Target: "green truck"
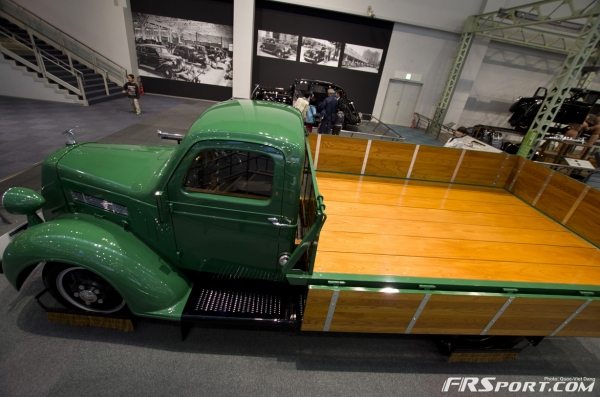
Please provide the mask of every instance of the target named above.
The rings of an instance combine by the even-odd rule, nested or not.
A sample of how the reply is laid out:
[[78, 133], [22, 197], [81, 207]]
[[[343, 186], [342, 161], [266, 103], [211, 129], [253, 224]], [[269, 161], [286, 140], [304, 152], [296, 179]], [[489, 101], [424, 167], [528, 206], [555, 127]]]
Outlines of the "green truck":
[[[216, 104], [201, 115], [177, 145], [146, 146], [70, 142], [43, 162], [41, 194], [27, 188], [11, 187], [2, 197], [6, 211], [27, 216], [28, 227], [14, 237], [3, 253], [2, 269], [10, 284], [19, 289], [35, 267], [43, 263], [43, 283], [60, 303], [78, 312], [108, 316], [125, 312], [143, 317], [186, 322], [213, 320], [300, 328], [306, 331], [492, 336], [600, 336], [600, 257], [596, 242], [585, 234], [597, 225], [595, 215], [589, 216], [578, 192], [586, 192], [592, 205], [599, 196], [578, 182], [553, 174], [546, 176], [544, 168], [506, 153], [488, 153], [313, 134], [307, 138], [299, 112], [286, 104], [239, 99]], [[570, 207], [568, 219], [542, 207], [555, 181], [568, 187], [569, 199], [578, 207]], [[544, 191], [532, 194], [527, 190], [543, 186]]]

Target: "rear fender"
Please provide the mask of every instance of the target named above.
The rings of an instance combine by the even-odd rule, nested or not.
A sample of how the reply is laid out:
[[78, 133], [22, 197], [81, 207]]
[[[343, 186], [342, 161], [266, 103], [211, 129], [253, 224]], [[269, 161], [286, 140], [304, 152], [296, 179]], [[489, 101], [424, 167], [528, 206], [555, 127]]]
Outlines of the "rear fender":
[[46, 266], [52, 266], [52, 262], [57, 262], [80, 266], [98, 274], [111, 284], [124, 298], [130, 310], [137, 315], [175, 320], [179, 319], [187, 298], [191, 289], [191, 283], [171, 265], [165, 261], [134, 235], [123, 228], [106, 220], [83, 214], [69, 214], [62, 217], [30, 227], [18, 235], [6, 248], [3, 258], [3, 267], [8, 280], [17, 290], [23, 280], [21, 274], [40, 262], [48, 262]]

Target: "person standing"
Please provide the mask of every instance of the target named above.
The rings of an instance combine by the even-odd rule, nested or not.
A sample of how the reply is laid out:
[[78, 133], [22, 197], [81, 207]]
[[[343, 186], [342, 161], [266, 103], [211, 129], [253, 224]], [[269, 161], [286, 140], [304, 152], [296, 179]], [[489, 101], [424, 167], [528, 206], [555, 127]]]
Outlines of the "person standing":
[[327, 91], [328, 95], [319, 105], [318, 109], [321, 115], [321, 123], [318, 132], [322, 134], [330, 134], [332, 130], [333, 125], [336, 116], [337, 100], [335, 95], [335, 91], [330, 87]]
[[123, 91], [129, 99], [133, 110], [137, 115], [141, 115], [141, 108], [139, 103], [140, 91], [138, 86], [135, 81], [135, 76], [132, 74], [128, 74], [127, 78], [128, 80], [123, 87]]

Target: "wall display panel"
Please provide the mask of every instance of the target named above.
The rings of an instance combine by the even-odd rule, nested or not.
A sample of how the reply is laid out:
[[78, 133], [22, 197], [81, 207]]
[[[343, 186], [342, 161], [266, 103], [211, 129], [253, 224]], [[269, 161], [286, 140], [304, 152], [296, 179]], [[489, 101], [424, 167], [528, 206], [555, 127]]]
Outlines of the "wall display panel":
[[378, 73], [383, 53], [383, 49], [374, 48], [351, 44], [346, 44], [344, 50], [341, 66], [348, 69], [373, 73]]
[[[280, 87], [289, 88], [296, 78], [313, 79], [331, 82], [343, 87], [349, 97], [354, 103], [358, 111], [365, 113], [372, 113], [393, 28], [392, 22], [293, 5], [261, 0], [257, 0], [255, 18], [255, 43], [259, 44], [259, 31], [280, 32], [301, 37], [298, 58], [295, 62], [288, 61], [284, 62], [274, 57], [255, 56], [253, 61], [252, 82], [267, 87]], [[369, 73], [340, 65], [346, 44], [379, 50], [374, 52], [380, 55], [375, 72]], [[315, 47], [320, 53], [316, 55], [309, 54], [305, 57], [309, 47]], [[325, 47], [325, 51], [321, 53], [321, 47]]]
[[298, 36], [289, 34], [276, 32], [259, 30], [258, 32], [257, 47], [257, 56], [282, 59], [296, 61], [298, 49]]
[[215, 100], [223, 100], [231, 97], [233, 69], [233, 2], [224, 0], [174, 0], [170, 2], [131, 0], [132, 20], [139, 74], [143, 79], [145, 91], [155, 93]]
[[300, 62], [323, 65], [326, 66], [338, 67], [341, 51], [342, 43], [333, 41], [309, 37], [303, 37], [300, 56]]

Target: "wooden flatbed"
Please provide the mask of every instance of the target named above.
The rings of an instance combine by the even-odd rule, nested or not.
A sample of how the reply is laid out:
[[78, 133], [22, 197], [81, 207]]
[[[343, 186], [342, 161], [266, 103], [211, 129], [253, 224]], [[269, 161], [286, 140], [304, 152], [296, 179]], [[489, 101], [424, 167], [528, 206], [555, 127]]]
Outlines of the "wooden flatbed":
[[317, 176], [321, 193], [325, 199], [328, 218], [321, 233], [314, 272], [443, 279], [497, 281], [509, 285], [517, 282], [532, 283], [570, 284], [580, 286], [600, 286], [600, 250], [503, 189], [496, 188], [329, 173], [321, 172]]
[[327, 219], [319, 238], [316, 259], [312, 270], [302, 329], [309, 331], [366, 332], [418, 334], [556, 336], [600, 336], [600, 191], [530, 161], [512, 155], [327, 136], [309, 136], [309, 142], [317, 173], [317, 182], [326, 207]]

